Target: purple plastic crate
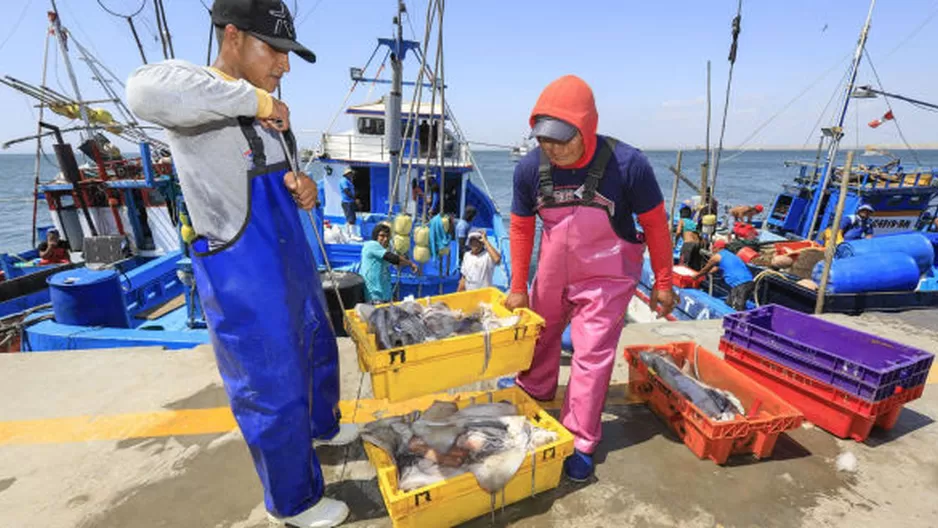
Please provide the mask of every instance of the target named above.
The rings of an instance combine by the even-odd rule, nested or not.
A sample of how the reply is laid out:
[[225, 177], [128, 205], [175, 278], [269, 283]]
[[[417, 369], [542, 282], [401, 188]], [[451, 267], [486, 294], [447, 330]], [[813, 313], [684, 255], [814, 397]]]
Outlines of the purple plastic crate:
[[872, 402], [883, 400], [894, 394], [897, 387], [912, 388], [924, 383], [934, 358], [930, 353], [870, 334], [854, 330], [776, 305], [769, 305], [751, 311], [735, 313], [724, 317], [725, 338], [731, 342], [786, 366], [795, 369], [824, 383], [828, 383]]

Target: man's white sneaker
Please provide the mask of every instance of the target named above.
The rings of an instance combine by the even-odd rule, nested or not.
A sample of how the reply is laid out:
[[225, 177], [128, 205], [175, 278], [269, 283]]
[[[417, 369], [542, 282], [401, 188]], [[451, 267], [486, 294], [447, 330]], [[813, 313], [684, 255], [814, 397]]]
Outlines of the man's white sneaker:
[[323, 446], [343, 446], [351, 443], [359, 438], [359, 427], [355, 424], [342, 423], [344, 424], [340, 424], [339, 430], [336, 435], [329, 439], [314, 439], [313, 443], [314, 447]]
[[314, 506], [294, 516], [280, 518], [268, 513], [269, 525], [293, 528], [328, 528], [337, 526], [343, 523], [349, 514], [349, 508], [344, 502], [326, 497], [322, 497]]

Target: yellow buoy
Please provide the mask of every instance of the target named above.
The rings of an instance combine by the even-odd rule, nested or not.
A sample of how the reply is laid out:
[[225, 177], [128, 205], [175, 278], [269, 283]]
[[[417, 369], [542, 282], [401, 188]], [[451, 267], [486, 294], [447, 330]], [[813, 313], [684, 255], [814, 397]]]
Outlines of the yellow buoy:
[[192, 242], [197, 236], [196, 232], [192, 227], [187, 225], [183, 225], [181, 229], [181, 236], [183, 240], [187, 244]]
[[393, 247], [395, 252], [399, 254], [406, 254], [410, 249], [410, 237], [404, 236], [398, 234], [393, 237]]
[[431, 255], [429, 249], [425, 246], [415, 246], [413, 253], [413, 258], [415, 262], [422, 264], [427, 263], [430, 259]]
[[106, 110], [98, 108], [94, 108], [89, 110], [89, 118], [94, 122], [103, 125], [109, 125], [113, 123], [113, 116]]
[[421, 226], [414, 229], [414, 242], [416, 246], [428, 247], [429, 243], [429, 226]]
[[403, 213], [395, 217], [393, 224], [394, 233], [398, 235], [409, 236], [413, 223], [412, 218], [409, 214]]
[[717, 216], [712, 214], [709, 214], [702, 217], [702, 224], [707, 226], [711, 226], [716, 225], [717, 221]]

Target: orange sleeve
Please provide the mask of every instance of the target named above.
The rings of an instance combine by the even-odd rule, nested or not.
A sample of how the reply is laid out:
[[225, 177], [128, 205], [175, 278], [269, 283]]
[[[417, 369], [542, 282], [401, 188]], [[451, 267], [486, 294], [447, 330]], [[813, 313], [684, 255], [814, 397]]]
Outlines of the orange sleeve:
[[673, 249], [667, 217], [663, 202], [656, 207], [638, 216], [638, 220], [644, 231], [655, 279], [654, 290], [671, 290], [673, 282], [672, 274], [673, 270]]
[[509, 234], [510, 240], [511, 266], [511, 285], [510, 292], [515, 293], [527, 293], [530, 265], [534, 244], [536, 216], [521, 216], [511, 213]]

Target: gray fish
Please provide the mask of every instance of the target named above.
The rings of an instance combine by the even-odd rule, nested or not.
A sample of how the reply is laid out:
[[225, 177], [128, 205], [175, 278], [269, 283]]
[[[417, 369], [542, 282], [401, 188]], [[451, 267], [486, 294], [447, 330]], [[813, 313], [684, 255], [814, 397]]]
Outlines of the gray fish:
[[664, 384], [688, 398], [692, 403], [711, 418], [723, 421], [733, 419], [738, 411], [732, 400], [720, 391], [684, 374], [667, 356], [651, 352], [640, 352], [639, 357], [649, 368], [653, 369]]

